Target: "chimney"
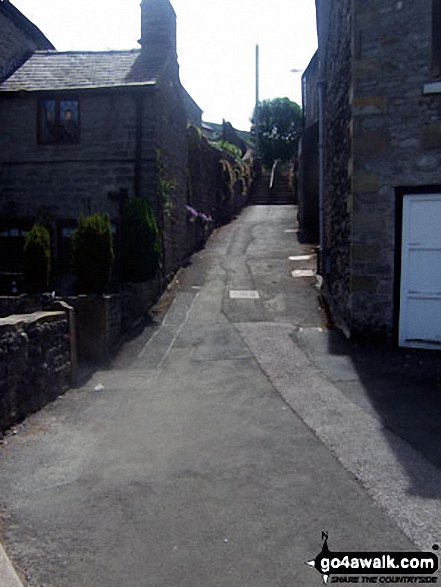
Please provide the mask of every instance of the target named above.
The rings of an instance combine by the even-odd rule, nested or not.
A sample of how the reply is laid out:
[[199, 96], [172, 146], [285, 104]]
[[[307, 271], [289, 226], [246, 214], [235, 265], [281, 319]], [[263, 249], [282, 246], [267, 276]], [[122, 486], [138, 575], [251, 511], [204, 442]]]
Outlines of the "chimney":
[[152, 60], [164, 59], [171, 57], [177, 60], [176, 39], [176, 14], [170, 0], [142, 0], [141, 5], [141, 38], [140, 42], [142, 49], [142, 53]]

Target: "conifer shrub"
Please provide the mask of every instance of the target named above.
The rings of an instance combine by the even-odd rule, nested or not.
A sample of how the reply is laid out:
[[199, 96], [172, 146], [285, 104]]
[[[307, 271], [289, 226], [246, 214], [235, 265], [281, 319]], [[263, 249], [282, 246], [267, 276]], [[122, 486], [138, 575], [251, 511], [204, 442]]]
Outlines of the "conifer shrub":
[[31, 231], [27, 234], [24, 247], [22, 265], [25, 290], [30, 293], [41, 293], [47, 290], [49, 284], [51, 255], [50, 246], [50, 235], [47, 229], [37, 224], [32, 227]]
[[154, 277], [158, 269], [161, 257], [161, 243], [160, 232], [153, 212], [148, 202], [140, 198], [133, 198], [126, 201], [123, 213], [122, 236], [123, 240], [122, 255], [123, 278], [125, 282], [144, 282]]
[[78, 226], [72, 237], [73, 252], [72, 263], [72, 269], [77, 281], [77, 293], [103, 293], [110, 280], [111, 272], [114, 259], [114, 250], [110, 219], [108, 215], [96, 214], [88, 217], [80, 216]]

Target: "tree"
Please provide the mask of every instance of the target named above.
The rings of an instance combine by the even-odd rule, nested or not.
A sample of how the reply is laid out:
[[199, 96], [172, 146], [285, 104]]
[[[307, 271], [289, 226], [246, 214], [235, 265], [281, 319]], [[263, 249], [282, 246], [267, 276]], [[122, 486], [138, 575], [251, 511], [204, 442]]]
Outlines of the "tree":
[[[262, 101], [259, 105], [258, 118], [258, 132], [260, 147], [260, 155], [264, 164], [268, 166], [272, 165], [276, 159], [280, 159], [284, 162], [288, 162], [297, 151], [298, 140], [302, 126], [302, 109], [298, 104], [285, 97]], [[256, 110], [255, 108], [252, 120], [254, 127], [254, 133], [256, 133], [255, 123], [256, 119]]]
[[103, 293], [110, 279], [111, 271], [114, 258], [113, 239], [111, 229], [110, 219], [108, 215], [97, 214], [87, 217], [79, 217], [78, 227], [73, 235], [73, 253], [72, 268], [77, 280], [77, 288], [79, 293]]
[[46, 291], [49, 285], [50, 265], [51, 252], [50, 251], [50, 236], [47, 229], [41, 226], [36, 224], [27, 235], [24, 247], [22, 264], [25, 289], [30, 293], [40, 293]]

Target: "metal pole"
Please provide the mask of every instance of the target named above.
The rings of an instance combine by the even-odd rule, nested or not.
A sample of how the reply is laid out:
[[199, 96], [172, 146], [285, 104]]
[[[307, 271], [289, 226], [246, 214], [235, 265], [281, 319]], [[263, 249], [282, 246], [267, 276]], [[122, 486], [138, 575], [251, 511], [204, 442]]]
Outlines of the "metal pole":
[[259, 106], [260, 102], [259, 93], [259, 76], [260, 62], [259, 49], [259, 45], [256, 45], [256, 94], [255, 117], [255, 133], [256, 131], [255, 139], [255, 143], [256, 157], [258, 158], [260, 154], [259, 127]]

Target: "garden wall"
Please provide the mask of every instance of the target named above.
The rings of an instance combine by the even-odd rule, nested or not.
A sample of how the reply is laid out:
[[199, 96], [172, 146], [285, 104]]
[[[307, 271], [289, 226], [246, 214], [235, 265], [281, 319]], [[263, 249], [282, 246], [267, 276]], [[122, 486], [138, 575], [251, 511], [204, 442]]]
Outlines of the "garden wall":
[[36, 312], [31, 314], [12, 316], [0, 319], [0, 432], [11, 426], [55, 399], [69, 388], [71, 381], [71, 364], [69, 326], [66, 312]]
[[249, 188], [251, 183], [251, 161], [247, 163], [235, 157], [221, 148], [208, 142], [195, 127], [188, 127], [188, 142], [187, 197], [188, 205], [201, 215], [210, 216], [213, 220], [210, 226], [206, 226], [200, 217], [194, 221], [190, 218], [187, 224], [187, 256], [191, 255], [194, 251], [200, 248], [208, 237], [213, 226], [219, 226], [227, 223], [238, 214], [247, 202]]
[[[67, 312], [73, 328], [75, 337], [75, 357], [71, 357], [75, 372], [76, 360], [92, 363], [100, 363], [110, 360], [117, 352], [127, 333], [143, 321], [151, 308], [160, 296], [161, 286], [159, 279], [155, 279], [144, 283], [132, 283], [124, 284], [120, 293], [107, 295], [81, 295], [54, 299], [51, 294], [44, 294], [33, 296], [25, 294], [18, 296], [0, 296], [0, 319], [8, 316], [12, 319], [16, 318], [15, 314], [28, 314], [55, 309], [61, 309]], [[74, 321], [69, 315], [68, 309], [72, 307], [75, 315]]]

